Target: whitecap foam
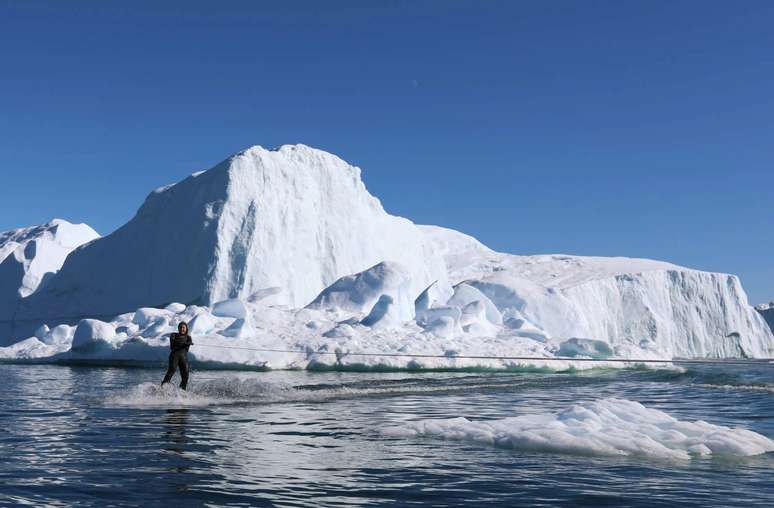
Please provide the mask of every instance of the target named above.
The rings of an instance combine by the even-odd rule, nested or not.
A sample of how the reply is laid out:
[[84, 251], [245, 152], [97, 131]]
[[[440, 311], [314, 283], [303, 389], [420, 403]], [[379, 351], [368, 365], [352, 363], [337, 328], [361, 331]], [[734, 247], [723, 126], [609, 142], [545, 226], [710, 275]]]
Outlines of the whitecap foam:
[[119, 393], [108, 397], [103, 401], [106, 406], [151, 407], [185, 407], [208, 406], [224, 402], [213, 397], [191, 391], [185, 391], [170, 384], [162, 386], [151, 383], [142, 383], [136, 386], [123, 390]]
[[189, 386], [188, 392], [170, 384], [162, 386], [151, 383], [143, 383], [125, 390], [104, 400], [106, 406], [141, 407], [195, 407], [240, 404], [264, 404], [290, 402], [323, 402], [336, 399], [366, 397], [387, 397], [404, 395], [505, 389], [513, 389], [518, 383], [512, 380], [505, 382], [486, 382], [478, 379], [467, 382], [461, 380], [456, 383], [444, 383], [430, 386], [415, 382], [363, 384], [359, 383], [323, 386], [319, 385], [297, 386], [248, 378], [235, 378], [200, 380]]
[[732, 391], [734, 390], [764, 392], [774, 393], [774, 385], [768, 384], [718, 384], [697, 383], [690, 385], [699, 388], [716, 389]]
[[384, 431], [391, 436], [426, 436], [452, 440], [470, 441], [526, 451], [611, 456], [624, 456], [684, 460], [697, 456], [727, 455], [732, 456], [750, 456], [774, 451], [774, 441], [760, 434], [741, 428], [731, 428], [700, 421], [681, 421], [664, 412], [646, 407], [634, 401], [610, 398], [571, 406], [556, 414], [527, 415], [496, 420], [474, 421], [463, 418], [440, 420], [423, 420]]
[[249, 379], [220, 379], [200, 381], [186, 391], [171, 384], [161, 386], [151, 383], [142, 383], [107, 398], [104, 402], [109, 406], [150, 407], [194, 407], [235, 404], [253, 402], [274, 402], [286, 400], [293, 400], [296, 390], [292, 386]]

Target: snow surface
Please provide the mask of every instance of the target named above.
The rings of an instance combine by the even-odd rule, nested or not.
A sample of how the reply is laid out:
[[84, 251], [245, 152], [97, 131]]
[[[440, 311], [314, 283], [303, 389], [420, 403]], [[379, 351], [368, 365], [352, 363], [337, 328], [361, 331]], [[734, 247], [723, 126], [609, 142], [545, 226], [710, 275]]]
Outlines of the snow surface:
[[[168, 353], [168, 337], [180, 321], [187, 321], [195, 342], [190, 354], [199, 362], [220, 367], [244, 366], [272, 368], [362, 367], [437, 368], [592, 367], [570, 358], [671, 359], [675, 357], [769, 357], [774, 353], [774, 337], [762, 317], [749, 304], [738, 279], [732, 275], [702, 272], [654, 260], [556, 255], [518, 256], [495, 252], [468, 235], [436, 226], [416, 226], [408, 220], [388, 215], [360, 181], [360, 170], [331, 155], [300, 144], [269, 151], [256, 146], [178, 183], [154, 190], [131, 221], [110, 235], [82, 246], [70, 254], [59, 271], [19, 304], [15, 316], [20, 342], [0, 349], [0, 358], [19, 360], [163, 361]], [[460, 355], [489, 356], [567, 357], [562, 362], [466, 359]], [[403, 354], [438, 355], [434, 358], [398, 356]]]
[[54, 219], [47, 224], [0, 232], [0, 345], [8, 344], [14, 334], [11, 321], [20, 301], [42, 288], [61, 267], [69, 253], [78, 247], [100, 237], [92, 228], [85, 224], [73, 224], [61, 219]]
[[774, 451], [774, 442], [763, 435], [741, 428], [730, 428], [701, 421], [692, 422], [679, 420], [659, 410], [648, 408], [636, 402], [623, 399], [608, 398], [572, 406], [557, 414], [526, 415], [497, 420], [483, 420], [473, 421], [463, 418], [425, 420], [386, 430], [387, 434], [394, 436], [426, 436], [450, 440], [469, 441], [519, 450], [587, 455], [626, 456], [673, 460], [687, 460], [693, 457], [724, 456], [752, 456]]

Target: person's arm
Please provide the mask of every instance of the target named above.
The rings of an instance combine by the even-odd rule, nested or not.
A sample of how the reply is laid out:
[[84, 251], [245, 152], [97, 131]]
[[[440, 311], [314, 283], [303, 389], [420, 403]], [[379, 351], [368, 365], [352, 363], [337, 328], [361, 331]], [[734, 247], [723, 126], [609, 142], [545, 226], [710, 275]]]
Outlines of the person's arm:
[[187, 335], [186, 344], [185, 342], [186, 347], [193, 345], [192, 337], [189, 335]]

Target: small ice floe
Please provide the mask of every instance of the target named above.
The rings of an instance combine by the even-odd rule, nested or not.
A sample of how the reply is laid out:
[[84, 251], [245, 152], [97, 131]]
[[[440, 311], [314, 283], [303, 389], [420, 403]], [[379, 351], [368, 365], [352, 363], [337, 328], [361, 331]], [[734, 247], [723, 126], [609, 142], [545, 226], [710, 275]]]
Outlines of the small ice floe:
[[741, 428], [731, 428], [700, 421], [681, 421], [664, 412], [646, 407], [637, 402], [621, 399], [608, 398], [572, 406], [556, 414], [527, 415], [496, 420], [474, 421], [463, 418], [424, 420], [385, 430], [386, 434], [394, 436], [425, 436], [451, 440], [469, 441], [525, 451], [610, 456], [626, 456], [674, 460], [687, 460], [693, 457], [722, 456], [752, 456], [774, 451], [774, 441], [760, 434]]

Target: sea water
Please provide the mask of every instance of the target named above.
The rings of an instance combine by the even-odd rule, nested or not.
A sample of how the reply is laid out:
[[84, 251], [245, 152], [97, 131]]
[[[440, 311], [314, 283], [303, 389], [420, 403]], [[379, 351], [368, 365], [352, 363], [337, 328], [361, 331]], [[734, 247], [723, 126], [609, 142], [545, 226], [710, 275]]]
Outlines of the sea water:
[[[682, 422], [699, 421], [774, 438], [774, 367], [692, 367], [680, 370], [606, 370], [558, 373], [522, 372], [349, 373], [193, 371], [188, 392], [156, 386], [163, 370], [19, 365], [0, 365], [0, 504], [42, 506], [398, 506], [422, 505], [579, 506], [774, 506], [774, 453], [747, 456], [718, 453], [677, 460], [652, 455], [603, 453], [592, 446], [523, 446], [522, 434], [507, 442], [459, 434], [418, 435], [400, 430], [462, 417], [476, 425], [487, 423], [507, 427], [509, 418], [560, 414], [607, 400], [635, 402]], [[635, 426], [612, 429], [641, 437], [644, 428]]]

